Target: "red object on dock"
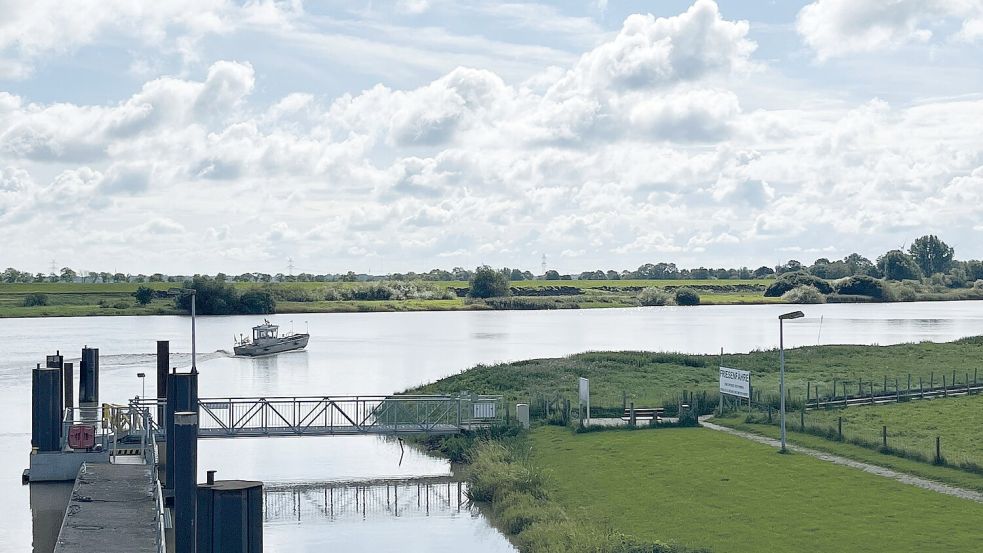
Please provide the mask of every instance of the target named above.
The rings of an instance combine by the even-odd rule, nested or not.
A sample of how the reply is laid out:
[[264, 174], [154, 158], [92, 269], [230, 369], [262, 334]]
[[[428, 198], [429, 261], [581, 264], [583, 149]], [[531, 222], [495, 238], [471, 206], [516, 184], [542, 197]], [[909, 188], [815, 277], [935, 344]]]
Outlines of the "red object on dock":
[[68, 444], [73, 449], [90, 449], [94, 447], [95, 443], [95, 430], [93, 426], [89, 425], [72, 425], [69, 430], [68, 437]]

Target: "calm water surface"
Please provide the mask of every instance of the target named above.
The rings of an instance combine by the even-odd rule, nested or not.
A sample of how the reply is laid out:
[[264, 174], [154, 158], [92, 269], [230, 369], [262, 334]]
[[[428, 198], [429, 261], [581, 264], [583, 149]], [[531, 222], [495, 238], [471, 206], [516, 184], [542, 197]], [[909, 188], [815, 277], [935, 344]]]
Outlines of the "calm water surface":
[[[761, 305], [515, 312], [449, 312], [281, 315], [270, 318], [285, 329], [310, 330], [312, 337], [307, 350], [263, 359], [239, 359], [228, 356], [234, 337], [258, 322], [255, 317], [200, 317], [197, 324], [201, 396], [386, 394], [442, 377], [480, 363], [565, 355], [588, 350], [664, 350], [694, 353], [741, 352], [778, 346], [776, 317], [790, 306]], [[449, 476], [449, 463], [408, 448], [402, 456], [397, 443], [371, 437], [201, 440], [199, 470], [217, 469], [219, 478], [262, 479], [280, 500], [290, 494], [294, 512], [278, 506], [280, 515], [270, 518], [270, 495], [265, 533], [269, 551], [302, 552], [333, 549], [457, 551], [464, 543], [472, 553], [513, 551], [507, 541], [473, 508], [456, 505], [456, 488], [449, 500], [440, 490], [416, 493], [414, 477]], [[155, 396], [154, 360], [155, 340], [171, 340], [172, 365], [189, 364], [189, 319], [185, 317], [90, 317], [92, 318], [0, 319], [0, 415], [4, 420], [0, 441], [0, 551], [29, 551], [37, 534], [39, 552], [52, 546], [43, 526], [57, 528], [50, 508], [64, 496], [64, 487], [32, 490], [19, 482], [30, 448], [30, 368], [57, 349], [76, 362], [83, 345], [101, 348], [100, 401], [119, 402], [142, 393], [137, 371], [147, 372], [146, 395]], [[983, 302], [938, 302], [930, 303], [803, 306], [807, 318], [786, 325], [787, 346], [840, 343], [883, 344], [925, 340], [944, 341], [983, 333]], [[324, 492], [343, 501], [335, 513], [325, 501]], [[416, 500], [432, 500], [433, 511], [413, 509]], [[383, 495], [388, 491], [400, 497], [380, 508]], [[361, 517], [353, 507], [357, 497], [366, 511]], [[37, 513], [39, 531], [33, 530], [31, 505]]]

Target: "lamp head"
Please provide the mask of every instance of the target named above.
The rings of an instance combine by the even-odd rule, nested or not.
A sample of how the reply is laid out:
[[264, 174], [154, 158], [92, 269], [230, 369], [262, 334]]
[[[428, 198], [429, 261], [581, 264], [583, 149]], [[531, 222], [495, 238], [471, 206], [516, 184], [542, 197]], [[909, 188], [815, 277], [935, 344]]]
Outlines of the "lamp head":
[[791, 312], [779, 315], [779, 320], [785, 320], [796, 319], [804, 317], [803, 312], [799, 311]]

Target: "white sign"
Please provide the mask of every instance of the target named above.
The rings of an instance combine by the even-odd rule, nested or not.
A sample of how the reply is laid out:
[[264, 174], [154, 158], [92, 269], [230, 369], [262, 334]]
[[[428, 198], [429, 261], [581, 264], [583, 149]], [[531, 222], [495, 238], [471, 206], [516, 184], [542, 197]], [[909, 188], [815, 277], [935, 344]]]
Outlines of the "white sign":
[[590, 413], [589, 384], [589, 379], [581, 377], [579, 379], [579, 397], [581, 406], [586, 405], [586, 423], [589, 427], [591, 418]]
[[751, 376], [749, 371], [734, 369], [721, 366], [719, 369], [719, 387], [720, 393], [750, 399]]
[[477, 419], [490, 418], [496, 418], [496, 403], [487, 402], [485, 403], [473, 403], [473, 417]]

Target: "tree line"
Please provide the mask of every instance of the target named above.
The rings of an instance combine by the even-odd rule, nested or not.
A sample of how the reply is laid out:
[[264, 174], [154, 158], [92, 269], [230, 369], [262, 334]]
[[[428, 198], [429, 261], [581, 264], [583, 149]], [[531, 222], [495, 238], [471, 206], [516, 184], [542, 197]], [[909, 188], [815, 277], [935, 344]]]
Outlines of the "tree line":
[[[562, 274], [552, 268], [540, 276], [528, 271], [508, 267], [497, 269], [510, 281], [537, 280], [692, 280], [762, 279], [774, 278], [789, 272], [804, 272], [823, 279], [834, 280], [859, 275], [896, 281], [930, 279], [936, 284], [952, 287], [961, 287], [983, 278], [983, 260], [958, 261], [954, 257], [954, 249], [935, 235], [926, 235], [915, 239], [907, 250], [893, 249], [872, 260], [855, 252], [837, 261], [822, 256], [809, 265], [793, 259], [775, 266], [728, 268], [680, 268], [673, 262], [646, 263], [633, 270], [603, 270], [585, 271], [578, 274]], [[277, 282], [356, 282], [388, 280], [401, 281], [471, 281], [477, 271], [455, 266], [452, 270], [436, 269], [421, 273], [412, 272], [383, 275], [358, 274], [352, 271], [334, 274], [301, 273], [297, 275], [251, 272], [234, 275], [219, 273], [210, 278], [218, 282], [270, 283]], [[78, 282], [84, 283], [159, 282], [182, 283], [194, 277], [159, 273], [131, 275], [117, 272], [76, 271], [66, 266], [57, 274], [31, 273], [8, 267], [0, 276], [0, 281], [7, 283]]]

